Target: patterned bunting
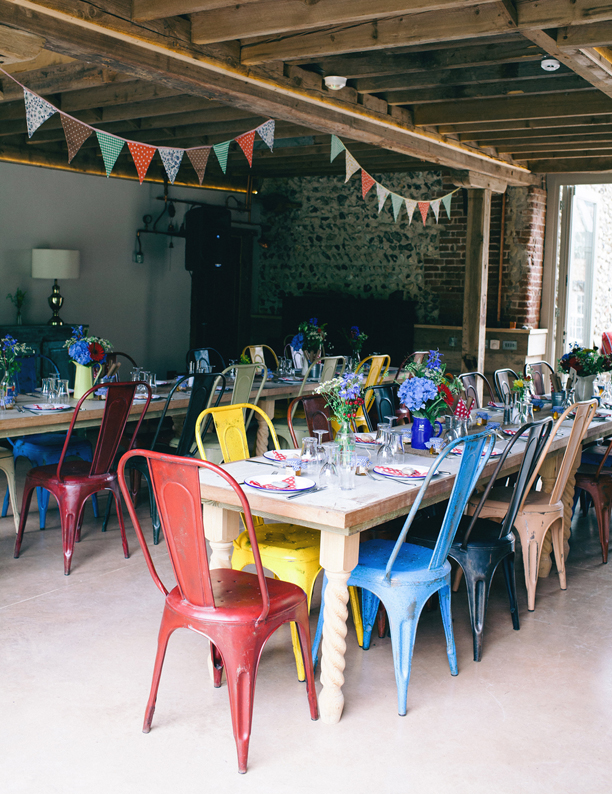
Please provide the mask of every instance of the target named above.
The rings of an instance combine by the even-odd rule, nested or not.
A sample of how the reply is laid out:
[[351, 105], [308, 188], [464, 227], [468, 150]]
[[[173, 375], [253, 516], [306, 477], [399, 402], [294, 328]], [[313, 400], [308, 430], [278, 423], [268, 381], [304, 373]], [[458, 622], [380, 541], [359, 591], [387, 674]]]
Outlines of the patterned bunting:
[[200, 147], [192, 149], [188, 149], [187, 154], [197, 174], [199, 180], [199, 184], [202, 185], [205, 172], [211, 149], [211, 147]]
[[271, 119], [259, 126], [256, 131], [269, 148], [273, 152], [275, 130], [275, 121]]
[[451, 211], [452, 193], [449, 193], [441, 199], [446, 211], [449, 221], [451, 217]]
[[417, 201], [418, 206], [422, 219], [424, 225], [426, 224], [426, 220], [430, 204], [428, 201]]
[[123, 147], [125, 142], [124, 140], [97, 130], [96, 134], [103, 158], [107, 177], [109, 177]]
[[380, 214], [386, 200], [390, 192], [390, 191], [383, 186], [377, 182], [376, 185], [376, 189], [378, 200], [378, 213]]
[[364, 200], [368, 192], [373, 186], [375, 184], [375, 180], [366, 172], [362, 169], [362, 196]]
[[184, 153], [184, 149], [177, 149], [160, 147], [158, 150], [169, 180], [172, 185], [174, 182], [180, 167]]
[[414, 200], [406, 198], [405, 201], [407, 213], [408, 214], [409, 224], [411, 224], [412, 218], [417, 205], [417, 202]]
[[250, 131], [236, 138], [235, 139], [244, 153], [251, 167], [252, 167], [254, 141], [255, 137], [255, 131]]
[[360, 166], [353, 156], [346, 150], [346, 156], [345, 161], [346, 171], [345, 184], [354, 173], [360, 169]]
[[31, 138], [35, 131], [49, 118], [58, 110], [41, 97], [24, 88], [24, 97], [28, 135]]
[[61, 121], [65, 135], [68, 149], [69, 164], [78, 152], [85, 141], [90, 137], [93, 132], [92, 128], [84, 124], [65, 114], [60, 113]]
[[430, 204], [431, 209], [435, 217], [437, 224], [439, 218], [440, 204], [441, 200], [439, 199], [435, 199], [437, 200], [433, 200]]
[[333, 162], [337, 155], [345, 149], [345, 147], [341, 140], [336, 136], [332, 134], [331, 139], [331, 151], [330, 162]]
[[228, 156], [229, 148], [231, 141], [225, 141], [225, 142], [217, 144], [212, 147], [216, 155], [222, 170], [225, 175], [226, 172], [227, 164], [228, 160]]
[[404, 200], [402, 197], [394, 193], [391, 193], [392, 211], [393, 209], [394, 220], [397, 222]]
[[133, 158], [137, 171], [140, 183], [141, 185], [147, 173], [148, 168], [155, 153], [156, 147], [129, 141], [128, 146]]

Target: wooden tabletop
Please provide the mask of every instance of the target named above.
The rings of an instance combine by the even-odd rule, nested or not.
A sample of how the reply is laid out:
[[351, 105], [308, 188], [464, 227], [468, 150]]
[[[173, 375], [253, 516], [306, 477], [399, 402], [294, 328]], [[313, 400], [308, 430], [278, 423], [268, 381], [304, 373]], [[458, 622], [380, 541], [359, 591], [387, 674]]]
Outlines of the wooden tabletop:
[[[243, 486], [253, 513], [266, 518], [287, 521], [316, 529], [347, 535], [355, 534], [391, 519], [408, 513], [422, 483], [417, 482], [406, 485], [392, 480], [376, 480], [369, 477], [356, 477], [356, 488], [351, 491], [342, 491], [337, 487], [287, 500], [286, 496], [259, 491]], [[230, 510], [240, 510], [239, 502], [234, 491], [212, 472], [204, 470], [200, 474], [202, 500]], [[441, 470], [450, 474], [437, 476], [431, 482], [422, 506], [442, 501], [448, 497], [460, 464], [459, 456], [449, 455], [441, 464]], [[255, 459], [223, 465], [240, 483], [245, 479], [272, 473], [275, 469], [253, 462]], [[586, 442], [612, 433], [612, 419], [592, 422], [585, 436]], [[519, 469], [523, 455], [523, 444], [519, 440], [504, 463], [503, 473], [509, 474]], [[552, 453], [565, 447], [572, 428], [572, 421], [565, 421], [549, 449]], [[482, 481], [487, 481], [499, 462], [492, 456], [483, 472]], [[422, 467], [428, 460], [422, 456], [407, 455], [406, 464]], [[502, 449], [505, 442], [499, 441], [495, 449]]]

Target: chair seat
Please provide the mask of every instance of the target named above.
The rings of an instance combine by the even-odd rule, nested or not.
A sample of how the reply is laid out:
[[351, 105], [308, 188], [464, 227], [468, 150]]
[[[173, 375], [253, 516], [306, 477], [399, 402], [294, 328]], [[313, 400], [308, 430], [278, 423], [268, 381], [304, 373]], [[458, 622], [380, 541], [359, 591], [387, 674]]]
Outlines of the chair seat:
[[[468, 548], [476, 546], [486, 548], [515, 542], [512, 534], [499, 538], [501, 527], [500, 522], [490, 519], [478, 518], [468, 540]], [[434, 520], [426, 523], [422, 522], [424, 526], [419, 526], [409, 533], [410, 541], [433, 548], [437, 539], [443, 520]], [[464, 516], [461, 520], [451, 549], [455, 549], [461, 546], [463, 539], [472, 519], [468, 516]]]
[[[390, 585], [412, 584], [417, 581], [425, 582], [429, 579], [437, 579], [446, 575], [450, 572], [450, 565], [447, 560], [440, 568], [429, 571], [428, 569], [433, 553], [431, 549], [410, 543], [404, 543], [394, 563], [390, 580]], [[369, 590], [367, 582], [373, 579], [383, 579], [387, 563], [392, 550], [395, 545], [393, 541], [379, 539], [366, 542], [360, 545], [359, 560], [357, 567], [352, 571], [349, 581], [350, 585], [362, 586]]]
[[[320, 547], [320, 533], [312, 530], [295, 525], [280, 523], [266, 524], [256, 528], [256, 534], [261, 557], [277, 558], [298, 563], [307, 561], [318, 560]], [[234, 547], [242, 551], [251, 551], [251, 544], [245, 530], [234, 542]]]
[[52, 464], [35, 467], [29, 470], [26, 476], [37, 483], [44, 484], [48, 489], [59, 488], [69, 485], [82, 485], [86, 479], [89, 491], [99, 485], [98, 491], [105, 487], [104, 483], [116, 480], [116, 474], [112, 472], [106, 472], [98, 475], [90, 474], [91, 463], [80, 460], [65, 460], [62, 467], [62, 479], [57, 478], [57, 464]]
[[[564, 507], [561, 502], [550, 504], [550, 494], [542, 491], [531, 491], [527, 496], [522, 509], [525, 512], [549, 513], [557, 512]], [[506, 513], [513, 494], [513, 488], [502, 486], [491, 489], [489, 496], [486, 501], [484, 508], [485, 511], [492, 510], [499, 511], [503, 518]], [[478, 504], [481, 496], [477, 495], [470, 499], [469, 505], [473, 508]]]
[[[247, 572], [228, 569], [215, 569], [210, 571], [215, 607], [198, 607], [184, 600], [177, 585], [167, 596], [166, 604], [176, 613], [196, 619], [214, 622], [238, 624], [251, 623], [257, 620], [262, 611], [262, 598], [257, 576]], [[277, 617], [285, 611], [294, 612], [296, 606], [304, 602], [306, 598], [303, 590], [296, 585], [280, 580], [268, 578], [266, 582], [270, 600], [270, 615]]]

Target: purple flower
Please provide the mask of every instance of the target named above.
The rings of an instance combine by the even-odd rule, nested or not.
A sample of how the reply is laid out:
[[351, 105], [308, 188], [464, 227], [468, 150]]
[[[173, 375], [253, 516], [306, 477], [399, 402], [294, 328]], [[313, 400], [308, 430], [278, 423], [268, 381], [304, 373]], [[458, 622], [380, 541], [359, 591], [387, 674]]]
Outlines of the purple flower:
[[291, 347], [296, 351], [301, 351], [303, 347], [304, 335], [300, 332], [294, 336], [291, 342]]
[[441, 365], [441, 355], [438, 350], [429, 350], [429, 356], [426, 363], [426, 367], [429, 369], [440, 369]]

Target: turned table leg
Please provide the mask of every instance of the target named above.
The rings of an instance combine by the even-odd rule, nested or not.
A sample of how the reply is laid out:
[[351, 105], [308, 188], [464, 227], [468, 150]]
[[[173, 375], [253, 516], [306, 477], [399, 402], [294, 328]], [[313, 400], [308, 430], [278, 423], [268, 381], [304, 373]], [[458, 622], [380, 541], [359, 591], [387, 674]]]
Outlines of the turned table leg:
[[233, 540], [239, 536], [241, 530], [240, 525], [240, 513], [223, 509], [211, 503], [203, 503], [203, 517], [205, 534], [212, 550], [209, 567], [213, 569], [220, 568], [232, 569], [231, 561], [233, 549]]
[[342, 715], [344, 700], [343, 692], [346, 644], [345, 639], [347, 632], [346, 622], [348, 615], [347, 605], [349, 597], [347, 583], [351, 572], [358, 562], [359, 550], [359, 535], [343, 536], [328, 532], [321, 532], [320, 561], [327, 575], [328, 581], [325, 597], [321, 665], [321, 682], [323, 686], [319, 696], [319, 708], [322, 721], [327, 724], [336, 724]]
[[[256, 455], [261, 456], [267, 451], [268, 447], [269, 428], [262, 416], [258, 414], [256, 415], [258, 424], [256, 440]], [[268, 416], [272, 420], [274, 419], [275, 403], [274, 399], [269, 398], [259, 401], [258, 405]]]

